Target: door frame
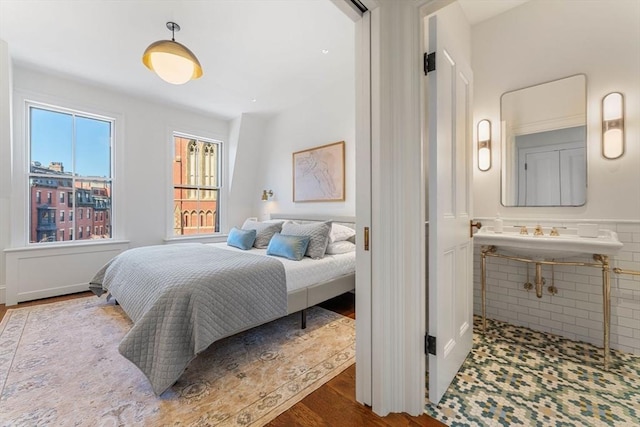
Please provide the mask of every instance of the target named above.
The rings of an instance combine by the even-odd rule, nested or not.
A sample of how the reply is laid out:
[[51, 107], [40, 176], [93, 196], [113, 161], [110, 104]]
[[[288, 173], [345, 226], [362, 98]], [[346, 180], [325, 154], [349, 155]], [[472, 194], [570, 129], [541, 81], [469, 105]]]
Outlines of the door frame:
[[[354, 8], [350, 0], [331, 0], [356, 23], [356, 159], [360, 159], [359, 150], [370, 150], [370, 168], [356, 166], [356, 214], [358, 231], [370, 221], [370, 252], [362, 254], [362, 239], [358, 240], [358, 260], [356, 270], [356, 400], [371, 407], [376, 414], [384, 416], [392, 412], [405, 412], [416, 416], [424, 413], [426, 359], [424, 351], [424, 339], [426, 332], [426, 268], [425, 201], [422, 156], [423, 132], [426, 126], [422, 113], [425, 102], [421, 68], [423, 45], [423, 18], [455, 0], [359, 0], [367, 7], [366, 18]], [[360, 194], [359, 179], [368, 174], [370, 178], [365, 195]]]

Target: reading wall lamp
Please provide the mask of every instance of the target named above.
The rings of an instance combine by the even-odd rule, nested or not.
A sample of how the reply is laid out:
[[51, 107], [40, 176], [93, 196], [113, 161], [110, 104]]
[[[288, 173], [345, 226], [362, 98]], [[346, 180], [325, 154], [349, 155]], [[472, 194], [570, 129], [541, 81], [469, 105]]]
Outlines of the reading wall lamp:
[[491, 121], [484, 119], [477, 123], [477, 133], [478, 167], [479, 171], [488, 171], [491, 167]]
[[274, 194], [272, 190], [263, 190], [262, 196], [261, 199], [262, 201], [266, 201], [271, 198], [272, 198]]
[[185, 46], [175, 41], [174, 33], [180, 30], [180, 26], [173, 22], [167, 22], [166, 26], [172, 33], [172, 39], [157, 41], [148, 46], [143, 55], [142, 60], [145, 66], [156, 73], [160, 78], [169, 83], [174, 84], [183, 84], [189, 81], [201, 77], [203, 73], [200, 63], [194, 54]]
[[622, 94], [618, 92], [613, 92], [605, 96], [602, 101], [602, 156], [608, 159], [616, 159], [622, 156], [625, 150], [624, 127], [624, 99]]

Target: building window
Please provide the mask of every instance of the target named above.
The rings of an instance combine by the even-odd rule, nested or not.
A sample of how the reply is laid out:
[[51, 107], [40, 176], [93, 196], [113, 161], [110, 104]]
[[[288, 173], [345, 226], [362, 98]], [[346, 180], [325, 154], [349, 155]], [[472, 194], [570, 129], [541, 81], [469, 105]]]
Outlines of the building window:
[[174, 198], [173, 234], [176, 236], [210, 234], [219, 232], [220, 193], [222, 185], [221, 180], [221, 152], [222, 142], [183, 135], [174, 134], [173, 188]]
[[[93, 225], [90, 213], [98, 205], [106, 212], [111, 211], [111, 205], [113, 182], [112, 176], [113, 164], [112, 149], [114, 142], [115, 119], [82, 112], [32, 103], [28, 103], [28, 132], [29, 156], [30, 222], [29, 242], [34, 243], [53, 241], [57, 235], [64, 241], [64, 231], [58, 230], [55, 222], [56, 212], [52, 212], [54, 220], [46, 222], [41, 214], [44, 209], [52, 207], [52, 198], [58, 196], [60, 205], [65, 203], [65, 193], [67, 194], [68, 220], [71, 224], [67, 240], [79, 240], [91, 237], [89, 232], [83, 234], [82, 229]], [[46, 191], [47, 197], [46, 204], [42, 204], [41, 191]], [[59, 216], [60, 222], [64, 222], [64, 213], [61, 209]], [[99, 238], [112, 238], [112, 233], [108, 232]], [[83, 219], [83, 209], [87, 209], [87, 220]], [[74, 239], [73, 230], [78, 227], [78, 234]], [[82, 224], [76, 224], [74, 217], [79, 221], [84, 220]]]

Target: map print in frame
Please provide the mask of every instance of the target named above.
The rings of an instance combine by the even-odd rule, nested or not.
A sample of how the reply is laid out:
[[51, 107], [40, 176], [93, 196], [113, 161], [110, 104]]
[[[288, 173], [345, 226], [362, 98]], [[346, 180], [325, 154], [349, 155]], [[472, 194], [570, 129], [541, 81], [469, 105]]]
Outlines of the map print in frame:
[[338, 142], [293, 153], [293, 202], [312, 202], [345, 201], [345, 145], [344, 141]]

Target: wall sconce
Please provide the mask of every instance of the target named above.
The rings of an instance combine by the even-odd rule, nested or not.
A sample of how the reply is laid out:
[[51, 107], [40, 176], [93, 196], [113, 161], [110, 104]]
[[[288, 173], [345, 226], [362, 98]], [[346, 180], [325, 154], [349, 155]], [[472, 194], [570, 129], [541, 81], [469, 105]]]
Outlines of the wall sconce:
[[263, 192], [261, 198], [262, 201], [266, 201], [271, 198], [272, 198], [274, 194], [272, 190], [263, 190]]
[[478, 167], [479, 171], [488, 171], [491, 167], [491, 123], [488, 119], [484, 119], [477, 123], [477, 133]]
[[611, 159], [616, 159], [622, 156], [625, 150], [624, 131], [624, 98], [622, 94], [618, 92], [613, 92], [605, 96], [602, 101], [602, 154], [604, 158]]

